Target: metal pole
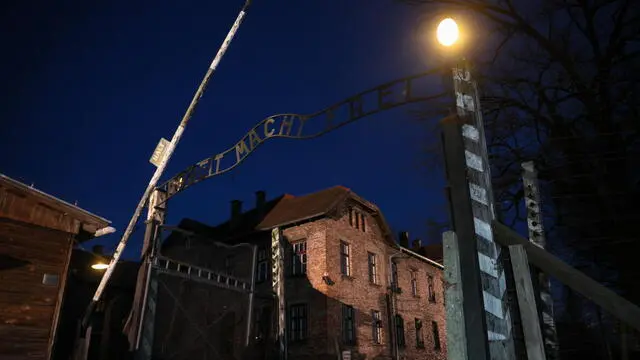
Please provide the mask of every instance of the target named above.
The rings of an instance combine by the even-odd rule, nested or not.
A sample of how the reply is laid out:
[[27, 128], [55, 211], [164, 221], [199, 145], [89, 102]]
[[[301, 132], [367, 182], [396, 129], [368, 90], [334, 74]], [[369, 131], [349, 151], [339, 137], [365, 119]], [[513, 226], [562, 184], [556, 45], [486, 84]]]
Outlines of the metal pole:
[[198, 103], [203, 94], [210, 79], [221, 60], [241, 23], [245, 16], [251, 1], [247, 0], [241, 10], [212, 62], [189, 105], [181, 121], [165, 151], [165, 155], [158, 166], [142, 196], [126, 229], [114, 253], [108, 268], [103, 276], [99, 285], [89, 306], [88, 312], [92, 312], [95, 307], [96, 303], [100, 298], [126, 245], [130, 237], [150, 194], [154, 190], [168, 163]]
[[136, 341], [136, 359], [147, 360], [153, 358], [153, 351], [157, 302], [158, 294], [158, 285], [157, 272], [154, 268], [154, 262], [160, 252], [161, 240], [161, 232], [160, 227], [165, 223], [166, 217], [166, 193], [156, 189], [151, 195], [149, 199], [149, 203], [147, 223], [147, 230], [144, 247], [148, 249], [144, 254], [142, 263], [148, 265], [147, 276], [138, 327], [138, 338]]
[[284, 251], [282, 241], [281, 229], [277, 228], [273, 228], [271, 236], [272, 272], [272, 288], [276, 295], [278, 302], [278, 330], [277, 332], [280, 360], [287, 360], [286, 316], [286, 309], [284, 275]]
[[[527, 219], [529, 234], [529, 241], [545, 250], [546, 244], [546, 240], [541, 209], [541, 199], [537, 173], [534, 162], [530, 161], [521, 163], [523, 171], [522, 175], [526, 209], [527, 207]], [[538, 290], [539, 308], [540, 316], [542, 321], [545, 350], [548, 360], [559, 359], [558, 348], [558, 344], [553, 307], [553, 301], [550, 291], [550, 283], [548, 277], [536, 268], [532, 273], [538, 282], [537, 286]]]
[[392, 323], [391, 326], [392, 342], [395, 360], [400, 360], [400, 353], [398, 343], [398, 336], [396, 326], [397, 304], [397, 298], [395, 293], [397, 285], [394, 281], [393, 274], [393, 259], [394, 257], [402, 255], [402, 250], [389, 256], [389, 272], [390, 294], [389, 298], [390, 302], [391, 318]]
[[256, 263], [257, 261], [257, 246], [253, 244], [252, 249], [252, 266], [251, 287], [251, 291], [249, 295], [248, 309], [247, 328], [246, 340], [245, 345], [248, 347], [250, 344], [251, 332], [252, 328], [253, 306], [255, 290]]

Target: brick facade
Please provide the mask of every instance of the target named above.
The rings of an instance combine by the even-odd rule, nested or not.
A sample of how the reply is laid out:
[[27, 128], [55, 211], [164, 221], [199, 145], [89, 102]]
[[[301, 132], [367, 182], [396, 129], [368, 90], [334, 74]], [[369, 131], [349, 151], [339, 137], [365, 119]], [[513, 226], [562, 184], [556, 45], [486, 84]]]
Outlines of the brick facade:
[[[394, 359], [393, 315], [389, 312], [397, 311], [404, 321], [404, 346], [400, 348], [399, 359], [446, 359], [445, 325], [441, 266], [407, 250], [401, 252], [399, 246], [394, 243], [383, 220], [375, 206], [351, 193], [324, 215], [281, 226], [285, 240], [288, 244], [285, 259], [285, 296], [287, 304], [288, 350], [290, 359], [336, 359], [336, 351], [350, 350], [352, 359]], [[262, 313], [262, 330], [255, 328], [251, 339], [259, 350], [255, 352], [263, 354], [275, 340], [274, 333], [277, 323], [275, 302], [267, 296], [257, 296], [254, 313], [257, 325]], [[271, 242], [269, 234], [264, 231], [234, 238], [234, 242], [252, 242], [267, 252], [269, 261]], [[306, 242], [306, 274], [293, 275], [301, 268], [291, 260], [296, 256], [291, 245]], [[271, 264], [269, 263], [267, 278], [255, 286], [259, 294], [271, 294]], [[396, 261], [399, 293], [391, 291], [390, 260]], [[422, 325], [422, 343], [418, 344], [416, 337], [416, 318]], [[434, 300], [428, 297], [428, 276], [432, 276]], [[439, 341], [434, 340], [432, 322], [438, 325]], [[375, 275], [372, 283], [370, 274], [370, 263], [375, 263]], [[234, 265], [243, 269], [250, 268], [245, 260]], [[416, 283], [416, 297], [412, 292], [412, 272]], [[374, 311], [379, 314], [381, 322], [373, 321]], [[304, 332], [294, 331], [299, 324]], [[241, 353], [241, 346], [237, 346], [236, 355]], [[224, 299], [221, 292], [217, 299]], [[220, 265], [220, 259], [212, 262]], [[177, 254], [185, 251], [172, 250]], [[203, 250], [193, 250], [201, 254]], [[223, 255], [217, 252], [217, 258]]]

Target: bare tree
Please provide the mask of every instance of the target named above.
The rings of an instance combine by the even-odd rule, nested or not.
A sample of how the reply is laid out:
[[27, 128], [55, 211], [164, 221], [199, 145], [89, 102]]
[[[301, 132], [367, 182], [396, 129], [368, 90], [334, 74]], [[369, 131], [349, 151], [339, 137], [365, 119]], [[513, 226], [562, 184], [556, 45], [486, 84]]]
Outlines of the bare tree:
[[537, 163], [543, 189], [551, 249], [569, 249], [577, 261], [592, 265], [584, 271], [619, 290], [631, 301], [640, 302], [640, 290], [635, 256], [640, 250], [640, 241], [635, 224], [640, 217], [640, 165], [639, 161], [640, 111], [640, 2], [633, 0], [397, 0], [405, 4], [418, 5], [428, 14], [439, 16], [446, 13], [462, 18], [462, 23], [469, 22], [483, 37], [474, 40], [464, 54], [473, 61], [483, 96], [484, 115], [493, 170], [496, 203], [503, 205], [503, 216], [516, 222], [524, 219], [519, 164], [530, 159]]

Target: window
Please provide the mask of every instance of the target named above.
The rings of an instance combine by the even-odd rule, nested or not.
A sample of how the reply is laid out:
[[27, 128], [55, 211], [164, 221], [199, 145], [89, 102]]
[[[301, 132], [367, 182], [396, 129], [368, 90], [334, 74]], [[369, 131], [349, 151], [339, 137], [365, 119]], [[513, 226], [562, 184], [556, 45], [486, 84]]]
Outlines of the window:
[[365, 217], [364, 214], [363, 214], [351, 207], [350, 207], [348, 211], [349, 213], [349, 225], [364, 232], [366, 231]]
[[258, 249], [257, 260], [257, 267], [256, 282], [261, 282], [266, 280], [268, 275], [268, 267], [267, 250], [263, 247]]
[[374, 284], [378, 284], [377, 260], [377, 258], [376, 254], [372, 253], [368, 253], [368, 259], [369, 279], [370, 283]]
[[398, 279], [397, 264], [394, 262], [392, 262], [391, 267], [392, 267], [391, 282], [392, 289], [394, 289], [394, 290], [398, 288]]
[[307, 335], [307, 327], [308, 323], [307, 319], [307, 313], [308, 313], [306, 304], [298, 304], [294, 305], [291, 305], [290, 308], [289, 318], [290, 322], [289, 337], [292, 342], [299, 341], [306, 339]]
[[350, 250], [349, 246], [350, 245], [345, 242], [341, 241], [340, 244], [340, 256], [341, 274], [348, 276], [352, 275], [351, 274], [350, 269]]
[[412, 270], [410, 274], [411, 276], [411, 282], [412, 294], [415, 298], [416, 297], [418, 296], [417, 279], [417, 272], [414, 270]]
[[415, 318], [415, 322], [416, 340], [416, 347], [419, 348], [424, 348], [424, 338], [422, 328], [422, 320]]
[[441, 348], [439, 333], [438, 325], [437, 322], [433, 321], [432, 322], [432, 329], [434, 344], [434, 349], [436, 350], [440, 350]]
[[343, 339], [345, 344], [353, 345], [356, 341], [355, 318], [354, 307], [347, 305], [343, 305], [342, 308], [343, 330]]
[[372, 310], [372, 338], [374, 343], [377, 344], [381, 344], [382, 342], [382, 323], [381, 316], [380, 312], [376, 310]]
[[430, 302], [436, 302], [436, 298], [434, 288], [434, 280], [433, 276], [429, 275], [427, 277], [428, 294], [428, 298]]
[[293, 244], [292, 269], [292, 276], [301, 276], [306, 274], [306, 264], [307, 260], [306, 247], [306, 241], [301, 241]]
[[396, 340], [397, 344], [398, 347], [401, 348], [405, 347], [404, 323], [403, 319], [400, 315], [395, 315]]

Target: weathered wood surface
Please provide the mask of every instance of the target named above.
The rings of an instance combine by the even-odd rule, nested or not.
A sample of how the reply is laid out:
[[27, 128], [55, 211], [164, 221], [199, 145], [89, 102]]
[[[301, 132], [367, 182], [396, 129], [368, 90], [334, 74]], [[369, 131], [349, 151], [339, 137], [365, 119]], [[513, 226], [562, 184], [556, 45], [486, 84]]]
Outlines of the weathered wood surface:
[[[60, 231], [47, 229], [11, 220], [0, 218], [0, 291], [0, 359], [46, 359], [55, 325], [55, 320], [61, 304], [60, 300], [66, 275], [71, 247], [71, 235]], [[46, 285], [42, 283], [44, 274], [53, 274], [59, 276], [57, 285]]]
[[517, 297], [527, 353], [528, 360], [546, 360], [544, 345], [538, 314], [534, 289], [526, 253], [522, 245], [509, 246], [510, 257], [513, 270], [513, 275], [517, 293]]
[[78, 234], [81, 228], [92, 233], [109, 225], [109, 221], [87, 212], [75, 206], [1, 175], [0, 176], [0, 218], [7, 218], [74, 234]]
[[464, 301], [463, 297], [457, 237], [453, 231], [443, 232], [444, 263], [445, 267], [444, 274], [446, 285], [445, 293], [446, 301], [446, 324], [447, 346], [447, 358], [453, 360], [468, 360], [464, 314], [459, 305]]
[[566, 263], [532, 243], [501, 223], [494, 221], [493, 225], [495, 236], [495, 240], [503, 246], [522, 245], [526, 250], [529, 263], [535, 266], [548, 275], [556, 278], [556, 279], [592, 301], [603, 309], [619, 319], [625, 322], [636, 330], [640, 330], [640, 308]]

